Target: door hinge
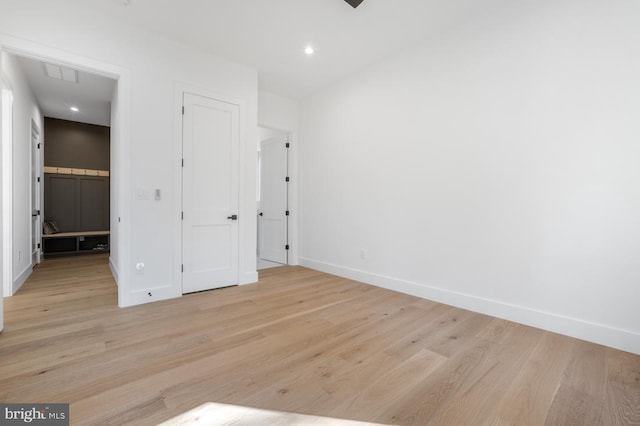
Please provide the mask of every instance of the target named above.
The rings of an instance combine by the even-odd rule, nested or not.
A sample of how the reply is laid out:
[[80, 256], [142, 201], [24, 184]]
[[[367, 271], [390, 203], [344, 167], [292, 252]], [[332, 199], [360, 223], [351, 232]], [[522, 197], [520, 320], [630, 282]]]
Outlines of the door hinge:
[[186, 107], [182, 106], [182, 115], [186, 114], [185, 113], [185, 108]]
[[37, 149], [40, 149], [41, 148], [41, 144], [39, 142], [37, 145]]
[[41, 182], [41, 181], [40, 177], [37, 177], [37, 182]]
[[290, 211], [287, 210], [285, 213], [286, 216], [289, 216], [290, 215]]
[[184, 272], [184, 266], [185, 265], [181, 264], [181, 272]]
[[181, 166], [184, 167], [184, 157], [181, 161]]
[[184, 220], [184, 213], [182, 210], [181, 215], [181, 220]]
[[289, 245], [285, 245], [285, 250], [289, 250], [290, 246]]
[[285, 179], [286, 182], [290, 182], [290, 178], [287, 176]]
[[290, 144], [288, 141], [285, 146], [286, 148], [290, 148]]

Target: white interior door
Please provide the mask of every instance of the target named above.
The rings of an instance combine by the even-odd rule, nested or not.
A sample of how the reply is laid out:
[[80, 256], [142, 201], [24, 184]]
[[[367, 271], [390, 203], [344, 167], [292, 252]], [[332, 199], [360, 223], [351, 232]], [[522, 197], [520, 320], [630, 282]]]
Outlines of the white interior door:
[[32, 244], [32, 264], [36, 264], [40, 263], [41, 255], [41, 234], [42, 230], [41, 199], [41, 147], [39, 134], [39, 130], [36, 124], [32, 122], [32, 155], [31, 176], [32, 186], [31, 190], [32, 222], [31, 236]]
[[184, 93], [183, 136], [183, 294], [237, 284], [239, 279], [238, 258], [239, 229], [238, 224], [238, 157], [239, 135], [239, 106], [213, 99]]
[[260, 208], [258, 225], [259, 229], [259, 241], [258, 254], [260, 258], [274, 262], [287, 264], [287, 217], [288, 203], [287, 196], [288, 184], [286, 180], [287, 176], [287, 134], [280, 135], [261, 141], [260, 192]]

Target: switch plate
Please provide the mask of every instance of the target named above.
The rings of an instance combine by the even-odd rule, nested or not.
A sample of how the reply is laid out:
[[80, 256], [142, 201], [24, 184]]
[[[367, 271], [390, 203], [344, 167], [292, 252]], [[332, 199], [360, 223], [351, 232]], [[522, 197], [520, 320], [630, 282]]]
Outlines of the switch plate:
[[150, 199], [149, 190], [141, 188], [137, 188], [139, 189], [136, 189], [136, 199], [139, 200], [148, 200]]

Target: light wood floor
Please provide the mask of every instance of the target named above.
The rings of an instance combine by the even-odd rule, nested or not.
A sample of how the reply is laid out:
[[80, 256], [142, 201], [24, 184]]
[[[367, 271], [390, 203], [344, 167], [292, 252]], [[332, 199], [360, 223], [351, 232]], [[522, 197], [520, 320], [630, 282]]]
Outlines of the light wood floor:
[[213, 402], [386, 424], [445, 425], [544, 425], [640, 425], [640, 356], [634, 355], [298, 267], [281, 267], [261, 271], [259, 284], [194, 294], [178, 299], [125, 309], [116, 308], [116, 287], [110, 275], [105, 255], [45, 260], [15, 297], [5, 299], [5, 330], [0, 336], [0, 402], [70, 402], [73, 424], [157, 424], [208, 402]]

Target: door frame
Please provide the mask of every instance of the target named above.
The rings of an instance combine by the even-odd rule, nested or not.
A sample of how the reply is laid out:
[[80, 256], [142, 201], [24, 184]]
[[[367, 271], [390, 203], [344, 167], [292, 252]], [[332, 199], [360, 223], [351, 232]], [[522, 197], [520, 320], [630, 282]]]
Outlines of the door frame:
[[[13, 167], [12, 161], [13, 141], [13, 125], [12, 121], [13, 103], [13, 93], [11, 84], [2, 72], [0, 67], [0, 127], [1, 161], [0, 165], [1, 171], [1, 196], [0, 225], [1, 247], [0, 268], [2, 272], [0, 278], [0, 299], [5, 295], [12, 296], [13, 275], [12, 249], [13, 245], [12, 226], [12, 199], [13, 193], [12, 189]], [[0, 331], [2, 328], [2, 318], [0, 318]]]
[[[41, 147], [43, 143], [42, 136], [42, 131], [32, 117], [31, 122], [31, 146], [32, 168], [35, 160], [37, 170], [35, 174], [31, 176], [36, 178], [31, 187], [32, 193], [31, 201], [36, 200], [35, 205], [31, 206], [32, 213], [37, 210], [37, 215], [35, 221], [35, 226], [31, 231], [31, 238], [36, 241], [35, 260], [33, 258], [33, 252], [31, 253], [32, 259], [32, 263], [38, 264], [41, 262], [42, 254], [41, 241], [43, 210], [43, 158]], [[32, 218], [32, 226], [34, 221]], [[34, 196], [33, 192], [36, 192]]]
[[[236, 105], [239, 107], [238, 174], [238, 266], [238, 284], [258, 281], [243, 276], [244, 271], [255, 270], [255, 256], [254, 256], [252, 268], [246, 264], [246, 252], [245, 235], [250, 232], [251, 221], [247, 220], [250, 211], [247, 207], [246, 198], [246, 175], [243, 171], [246, 155], [246, 139], [247, 105], [244, 100], [218, 93], [180, 82], [174, 84], [174, 165], [173, 169], [175, 202], [173, 208], [174, 217], [173, 236], [173, 247], [174, 269], [173, 281], [180, 284], [181, 293], [182, 295], [183, 281], [182, 267], [183, 261], [183, 231], [182, 226], [183, 186], [182, 166], [183, 154], [183, 100], [186, 93]], [[251, 208], [255, 213], [255, 203]]]
[[[291, 188], [292, 184], [291, 175], [291, 168], [290, 164], [291, 160], [292, 138], [292, 132], [264, 125], [258, 124], [258, 127], [268, 130], [278, 132], [285, 136], [286, 140], [286, 143], [290, 144], [289, 148], [286, 148], [286, 174], [290, 179], [287, 185], [286, 203], [285, 210], [289, 211], [290, 215], [285, 217], [285, 225], [286, 229], [285, 244], [291, 246], [290, 236], [291, 218], [293, 213], [291, 206]], [[259, 258], [260, 253], [260, 248], [259, 244], [260, 240], [260, 229], [257, 230], [256, 244], [257, 248], [256, 253]], [[291, 256], [291, 250], [287, 250], [285, 254], [285, 265], [293, 264], [290, 262]], [[260, 164], [262, 168], [262, 146], [259, 153], [260, 160]], [[260, 176], [259, 182], [262, 186], [262, 180]], [[257, 143], [262, 144], [262, 139]], [[257, 189], [262, 193], [261, 188]], [[259, 169], [256, 173], [260, 173]], [[261, 221], [259, 218], [257, 222]]]
[[[298, 133], [293, 129], [281, 127], [267, 121], [259, 121], [258, 126], [266, 129], [278, 131], [287, 134], [290, 145], [288, 152], [287, 161], [288, 175], [290, 179], [288, 187], [288, 207], [290, 214], [287, 220], [287, 238], [290, 248], [287, 254], [287, 265], [298, 265], [299, 251], [299, 233], [298, 228], [299, 224], [298, 205], [299, 178], [298, 167]], [[258, 248], [257, 233], [256, 238], [255, 247]]]
[[[117, 176], [112, 176], [112, 193], [117, 200], [119, 211], [117, 217], [111, 217], [111, 233], [117, 233], [118, 260], [115, 264], [110, 263], [113, 275], [118, 287], [118, 306], [122, 307], [134, 304], [130, 289], [132, 272], [125, 267], [130, 263], [130, 223], [128, 219], [131, 215], [130, 189], [128, 184], [131, 180], [131, 169], [129, 152], [131, 128], [130, 120], [131, 112], [131, 81], [129, 69], [65, 51], [38, 43], [4, 34], [0, 34], [0, 53], [5, 53], [36, 60], [50, 62], [113, 79], [116, 83], [115, 95], [117, 95], [116, 126], [111, 128], [111, 154], [113, 159], [111, 167], [113, 171], [118, 170]], [[3, 234], [3, 245], [8, 235]], [[11, 227], [11, 220], [7, 226]], [[6, 225], [3, 218], [3, 227]]]

